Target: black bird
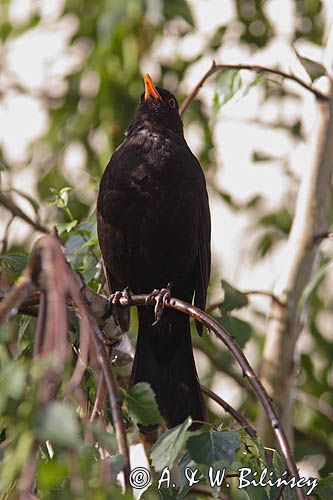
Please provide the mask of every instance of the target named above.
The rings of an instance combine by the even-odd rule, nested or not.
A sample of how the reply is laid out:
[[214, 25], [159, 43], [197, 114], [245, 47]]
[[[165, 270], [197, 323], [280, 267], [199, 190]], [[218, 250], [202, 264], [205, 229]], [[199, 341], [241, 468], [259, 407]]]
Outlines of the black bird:
[[[170, 284], [173, 296], [191, 303], [194, 295], [194, 304], [205, 310], [207, 290], [210, 273], [210, 214], [204, 174], [198, 161], [189, 148], [183, 134], [183, 126], [179, 113], [176, 98], [169, 91], [155, 86], [148, 73], [145, 78], [145, 91], [142, 95], [137, 114], [125, 133], [125, 140], [116, 150], [107, 166], [101, 181], [97, 205], [98, 236], [110, 289], [114, 292], [128, 287], [134, 293], [149, 293], [153, 290], [165, 288]], [[179, 425], [190, 415], [193, 420], [206, 420], [206, 412], [194, 362], [188, 316], [170, 309], [164, 310], [160, 320], [155, 322], [154, 307], [138, 307], [139, 326], [135, 357], [131, 378], [131, 385], [141, 381], [148, 382], [154, 390], [159, 409], [169, 427]], [[202, 334], [202, 325], [197, 324], [198, 333]]]

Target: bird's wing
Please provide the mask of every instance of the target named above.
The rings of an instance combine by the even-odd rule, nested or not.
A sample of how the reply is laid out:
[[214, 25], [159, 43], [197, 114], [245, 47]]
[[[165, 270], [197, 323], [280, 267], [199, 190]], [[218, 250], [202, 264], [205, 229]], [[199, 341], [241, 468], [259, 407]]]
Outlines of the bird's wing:
[[[204, 173], [197, 159], [193, 156], [195, 160], [198, 183], [199, 183], [198, 204], [198, 255], [196, 263], [195, 276], [195, 292], [194, 305], [205, 311], [206, 306], [207, 292], [211, 268], [211, 250], [210, 246], [211, 232], [211, 222], [208, 197]], [[196, 321], [196, 328], [200, 336], [203, 330], [203, 326], [200, 322]]]
[[[195, 300], [194, 302], [197, 307], [203, 310], [206, 308], [207, 290], [210, 276], [211, 264], [211, 251], [210, 247], [211, 227], [211, 223], [208, 199], [205, 183], [204, 188], [200, 197], [199, 210], [199, 238], [198, 242], [199, 244], [197, 264], [196, 275], [195, 296]], [[201, 336], [203, 329], [203, 324], [197, 321], [196, 326], [198, 332]]]

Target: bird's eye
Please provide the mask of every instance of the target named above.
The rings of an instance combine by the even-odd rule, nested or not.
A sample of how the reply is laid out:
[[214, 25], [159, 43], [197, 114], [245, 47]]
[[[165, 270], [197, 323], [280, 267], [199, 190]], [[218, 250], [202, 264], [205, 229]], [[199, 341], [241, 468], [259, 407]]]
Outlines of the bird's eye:
[[177, 107], [176, 106], [176, 102], [175, 99], [171, 98], [168, 102], [170, 107], [173, 108]]

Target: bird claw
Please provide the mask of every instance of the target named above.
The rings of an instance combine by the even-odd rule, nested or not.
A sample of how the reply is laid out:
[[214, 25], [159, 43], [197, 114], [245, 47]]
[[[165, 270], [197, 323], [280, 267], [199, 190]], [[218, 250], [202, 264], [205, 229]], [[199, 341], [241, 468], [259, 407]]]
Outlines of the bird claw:
[[126, 298], [124, 299], [130, 300], [132, 293], [129, 288], [130, 287], [126, 287], [123, 291], [117, 291], [111, 294], [107, 299], [111, 307], [112, 314], [114, 318], [116, 324], [118, 325], [120, 324], [119, 317], [119, 307], [121, 304], [121, 298]]
[[171, 285], [169, 283], [167, 287], [168, 288], [163, 288], [160, 290], [155, 290], [148, 296], [151, 298], [155, 298], [155, 302], [154, 313], [155, 320], [152, 326], [156, 326], [159, 322], [160, 321], [166, 304], [169, 300], [171, 295], [170, 293], [170, 289]]
[[147, 309], [153, 299], [155, 299], [160, 292], [158, 289], [154, 289], [149, 295], [148, 294], [145, 300], [145, 307], [146, 305]]

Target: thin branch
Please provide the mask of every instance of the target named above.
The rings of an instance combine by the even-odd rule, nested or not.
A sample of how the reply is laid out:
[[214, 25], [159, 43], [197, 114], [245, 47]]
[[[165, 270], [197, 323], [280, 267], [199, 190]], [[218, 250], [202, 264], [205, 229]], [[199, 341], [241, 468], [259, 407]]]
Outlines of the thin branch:
[[[33, 356], [36, 357], [41, 351], [44, 338], [44, 333], [46, 325], [47, 307], [47, 303], [45, 291], [42, 291], [40, 295], [40, 302], [38, 310], [38, 317], [36, 337], [35, 339], [34, 346]], [[22, 305], [21, 308], [22, 310]]]
[[98, 379], [98, 380], [96, 396], [93, 409], [90, 418], [91, 422], [105, 414], [106, 387], [104, 375], [102, 371], [101, 372]]
[[332, 230], [328, 230], [330, 231], [325, 231], [321, 233], [314, 236], [313, 241], [314, 244], [319, 243], [324, 239], [328, 239], [332, 241], [333, 241], [333, 234]]
[[0, 205], [2, 205], [8, 210], [12, 213], [13, 216], [21, 218], [23, 220], [30, 225], [35, 229], [43, 233], [48, 233], [49, 229], [37, 222], [33, 220], [20, 209], [9, 197], [0, 192]]
[[35, 289], [35, 285], [32, 280], [30, 267], [26, 269], [23, 273], [15, 285], [11, 289], [7, 296], [0, 303], [0, 326], [8, 319], [13, 315], [16, 315], [20, 306], [30, 295]]
[[310, 407], [316, 411], [320, 413], [333, 422], [333, 408], [329, 404], [322, 400], [304, 391], [297, 389], [296, 393], [296, 397], [297, 401]]
[[25, 466], [22, 471], [19, 481], [19, 489], [20, 491], [19, 496], [19, 500], [30, 500], [38, 498], [33, 495], [36, 483], [36, 472], [37, 466], [36, 459], [38, 450], [38, 446], [37, 442], [34, 442], [30, 451], [29, 457]]
[[202, 385], [201, 386], [202, 392], [217, 403], [239, 423], [244, 429], [250, 437], [257, 437], [257, 432], [241, 414], [219, 396], [212, 391], [208, 388]]
[[208, 78], [217, 72], [228, 70], [248, 70], [257, 73], [268, 73], [280, 76], [285, 79], [293, 81], [297, 83], [304, 88], [314, 94], [317, 99], [325, 102], [329, 101], [329, 97], [313, 86], [295, 75], [287, 73], [281, 70], [258, 65], [242, 64], [216, 64], [214, 60], [211, 66], [186, 98], [180, 108], [179, 113], [181, 117], [191, 102], [193, 101]]
[[233, 379], [241, 388], [246, 390], [248, 395], [252, 398], [254, 398], [254, 394], [253, 392], [242, 375], [236, 372], [233, 367], [225, 363], [220, 351], [214, 347], [212, 348], [205, 343], [200, 341], [201, 339], [194, 337], [192, 341], [193, 347], [197, 349], [201, 352], [206, 355], [210, 362], [216, 370], [221, 372]]
[[[246, 291], [241, 291], [242, 294], [247, 295], [256, 295], [265, 296], [271, 298], [272, 301], [275, 302], [281, 306], [285, 305], [281, 301], [273, 292], [262, 290], [244, 290]], [[211, 304], [206, 308], [206, 312], [209, 313], [218, 308], [223, 304], [223, 299], [215, 302]]]

